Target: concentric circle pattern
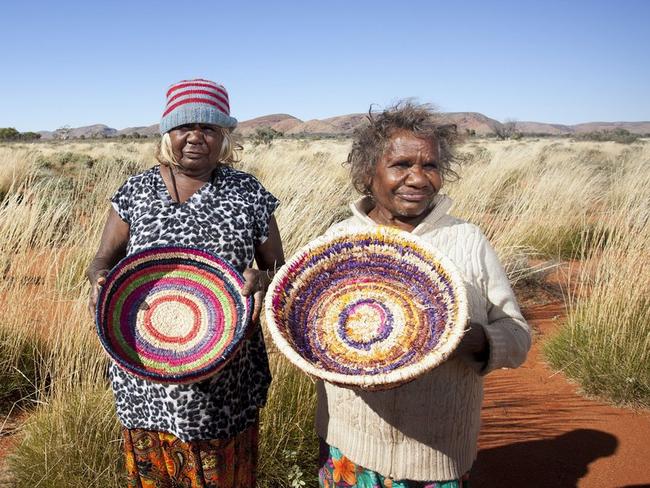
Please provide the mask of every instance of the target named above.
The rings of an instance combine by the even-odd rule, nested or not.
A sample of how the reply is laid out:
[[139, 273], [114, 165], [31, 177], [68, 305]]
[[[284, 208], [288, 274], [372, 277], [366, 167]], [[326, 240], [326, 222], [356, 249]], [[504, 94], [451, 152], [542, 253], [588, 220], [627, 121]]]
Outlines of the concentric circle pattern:
[[467, 309], [464, 286], [458, 272], [451, 262], [414, 236], [384, 226], [369, 231], [317, 239], [298, 252], [275, 277], [266, 299], [266, 318], [274, 341], [290, 360], [310, 374], [340, 384], [372, 388], [393, 386], [409, 380], [444, 361], [457, 345], [463, 333], [467, 319]]
[[119, 366], [133, 374], [149, 380], [164, 383], [185, 383], [198, 381], [214, 374], [223, 367], [238, 348], [244, 335], [251, 309], [251, 300], [241, 296], [243, 277], [221, 258], [202, 250], [179, 247], [154, 248], [133, 254], [122, 260], [109, 274], [98, 299], [96, 318], [98, 332], [102, 345]]

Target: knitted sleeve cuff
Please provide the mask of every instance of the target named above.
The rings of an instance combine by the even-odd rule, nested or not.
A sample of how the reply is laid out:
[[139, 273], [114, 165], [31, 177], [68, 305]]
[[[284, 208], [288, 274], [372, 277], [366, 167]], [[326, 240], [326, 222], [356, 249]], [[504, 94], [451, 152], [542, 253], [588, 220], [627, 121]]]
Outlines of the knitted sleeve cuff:
[[481, 372], [481, 374], [486, 374], [498, 368], [515, 368], [519, 366], [524, 362], [531, 343], [530, 335], [526, 326], [513, 319], [503, 319], [483, 326], [489, 343], [489, 358], [486, 366]]

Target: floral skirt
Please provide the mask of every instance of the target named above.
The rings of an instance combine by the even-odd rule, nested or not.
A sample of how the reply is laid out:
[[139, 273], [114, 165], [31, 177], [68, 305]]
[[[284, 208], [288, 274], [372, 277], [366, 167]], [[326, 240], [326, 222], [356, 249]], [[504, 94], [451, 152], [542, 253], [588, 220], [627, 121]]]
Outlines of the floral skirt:
[[395, 480], [383, 476], [376, 472], [364, 468], [355, 464], [341, 453], [339, 449], [327, 445], [321, 438], [321, 453], [319, 461], [319, 486], [326, 488], [352, 487], [365, 488], [469, 488], [469, 473], [465, 474], [461, 479], [444, 481], [430, 481], [426, 482], [405, 480]]
[[171, 434], [143, 429], [123, 429], [124, 447], [129, 488], [255, 488], [255, 474], [258, 452], [258, 442], [259, 422], [254, 425], [231, 439], [184, 442]]

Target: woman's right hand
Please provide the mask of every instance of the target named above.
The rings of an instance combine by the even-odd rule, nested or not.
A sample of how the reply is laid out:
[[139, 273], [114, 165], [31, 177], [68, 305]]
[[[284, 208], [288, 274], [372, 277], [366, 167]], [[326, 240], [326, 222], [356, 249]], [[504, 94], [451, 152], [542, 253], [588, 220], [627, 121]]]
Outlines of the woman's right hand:
[[101, 287], [105, 284], [107, 275], [109, 271], [108, 269], [101, 269], [94, 272], [92, 276], [89, 277], [91, 284], [91, 290], [88, 303], [88, 308], [92, 316], [94, 317], [96, 308], [96, 305]]

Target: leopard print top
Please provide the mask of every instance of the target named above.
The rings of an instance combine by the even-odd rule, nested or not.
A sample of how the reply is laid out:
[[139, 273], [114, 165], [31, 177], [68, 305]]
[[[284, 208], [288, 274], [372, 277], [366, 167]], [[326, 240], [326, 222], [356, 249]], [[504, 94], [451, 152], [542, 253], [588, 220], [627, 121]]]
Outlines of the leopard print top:
[[[230, 262], [241, 272], [253, 263], [255, 247], [265, 241], [268, 236], [268, 222], [279, 202], [252, 175], [222, 165], [215, 171], [212, 181], [207, 183], [186, 201], [179, 204], [172, 199], [160, 173], [160, 167], [156, 166], [140, 174], [130, 177], [118, 190], [111, 200], [114, 208], [122, 219], [130, 225], [127, 255], [154, 246], [177, 245], [203, 248], [211, 251]], [[230, 438], [243, 431], [256, 420], [258, 408], [264, 404], [271, 377], [261, 329], [257, 329], [228, 365], [215, 376], [201, 382], [185, 385], [164, 385], [143, 380], [126, 372], [113, 363], [110, 368], [109, 373], [115, 398], [118, 417], [127, 428], [139, 428], [168, 432], [185, 441]]]

